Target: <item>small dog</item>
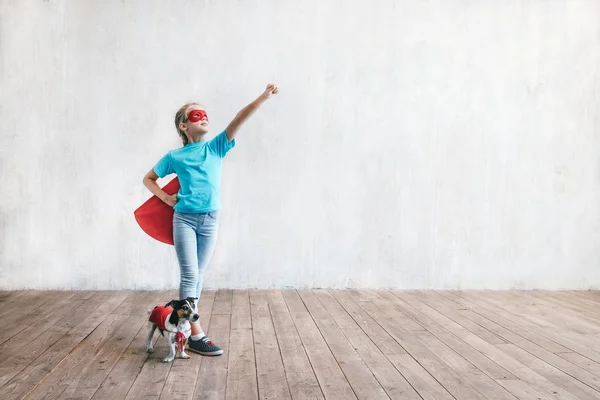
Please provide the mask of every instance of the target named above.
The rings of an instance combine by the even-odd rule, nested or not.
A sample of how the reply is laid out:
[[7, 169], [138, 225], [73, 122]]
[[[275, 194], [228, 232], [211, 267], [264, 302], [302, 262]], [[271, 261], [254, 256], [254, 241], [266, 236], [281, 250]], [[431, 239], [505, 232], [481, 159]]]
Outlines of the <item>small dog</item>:
[[190, 359], [189, 355], [185, 353], [184, 348], [191, 333], [191, 327], [190, 322], [196, 322], [199, 318], [196, 307], [196, 301], [199, 298], [189, 297], [187, 299], [177, 300], [172, 300], [164, 306], [157, 306], [150, 312], [148, 341], [147, 352], [152, 354], [153, 350], [152, 338], [157, 327], [161, 334], [167, 341], [170, 351], [169, 355], [162, 360], [166, 363], [172, 362], [178, 353], [181, 359]]

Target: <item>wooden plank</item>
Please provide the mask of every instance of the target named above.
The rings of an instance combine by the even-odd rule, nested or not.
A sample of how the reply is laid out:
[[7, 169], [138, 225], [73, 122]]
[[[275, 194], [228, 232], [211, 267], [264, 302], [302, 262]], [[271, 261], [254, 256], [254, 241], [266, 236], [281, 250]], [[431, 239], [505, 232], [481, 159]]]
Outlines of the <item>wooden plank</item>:
[[63, 361], [76, 346], [96, 329], [107, 317], [118, 306], [128, 297], [129, 293], [119, 292], [104, 292], [98, 294], [85, 302], [69, 319], [65, 319], [56, 324], [52, 329], [68, 328], [67, 332], [47, 350], [41, 354], [22, 371], [0, 389], [0, 398], [21, 398], [30, 391]]
[[0, 290], [0, 305], [4, 307], [5, 305], [11, 301], [16, 297], [18, 297], [20, 291], [14, 291]]
[[29, 296], [31, 299], [34, 296], [39, 295], [37, 291], [29, 290], [16, 290], [14, 291], [1, 291], [0, 294], [0, 317], [12, 309], [15, 304], [20, 304], [22, 299], [24, 299]]
[[[125, 399], [153, 398], [158, 399], [163, 389], [168, 375], [173, 363], [165, 363], [162, 361], [169, 351], [166, 344], [166, 340], [157, 332], [155, 332], [156, 344], [153, 346], [154, 352], [148, 355], [139, 373], [131, 385]], [[166, 299], [175, 299], [179, 296], [177, 290], [172, 290], [165, 293]], [[138, 351], [147, 352], [146, 344]], [[130, 376], [126, 377], [127, 385], [130, 385], [131, 380]], [[152, 304], [147, 308], [151, 310], [155, 304]], [[114, 374], [113, 378], [118, 379]], [[120, 368], [124, 368], [122, 364]]]
[[[568, 292], [560, 291], [546, 291], [545, 294], [544, 299], [549, 302], [563, 308], [568, 315], [575, 317], [594, 327], [596, 331], [600, 330], [600, 304], [581, 297], [575, 296]], [[538, 292], [537, 297], [541, 296]]]
[[[144, 318], [144, 322], [141, 326], [134, 338], [101, 383], [98, 389], [93, 395], [92, 399], [124, 399], [136, 379], [148, 357], [147, 349], [148, 326], [147, 321], [148, 317], [148, 313], [154, 306], [165, 304], [168, 292], [160, 292], [158, 291], [145, 293], [139, 299], [140, 294], [136, 294], [136, 302], [137, 306], [129, 308], [132, 316], [139, 316]], [[154, 338], [154, 344], [159, 339], [157, 334]]]
[[[551, 359], [555, 360], [552, 365], [557, 365], [557, 361], [561, 365], [567, 365], [545, 353], [552, 352], [591, 373], [596, 376], [600, 376], [600, 364], [589, 359], [580, 354], [573, 352], [569, 349], [554, 342], [541, 335], [542, 334], [549, 336], [558, 341], [562, 342], [566, 345], [579, 351], [585, 351], [585, 354], [591, 353], [593, 357], [595, 350], [587, 348], [579, 343], [557, 335], [553, 332], [549, 332], [545, 330], [539, 330], [535, 333], [531, 332], [524, 328], [519, 328], [517, 324], [511, 321], [512, 329], [530, 340], [520, 337], [510, 338], [505, 334], [499, 333], [521, 347], [527, 347], [529, 351], [533, 353], [547, 361]], [[501, 312], [489, 305], [490, 311], [478, 307], [477, 311], [491, 318]], [[477, 321], [482, 324], [494, 323], [484, 318]], [[524, 322], [519, 318], [513, 318], [513, 321]], [[467, 302], [468, 300], [457, 297], [458, 299]], [[450, 296], [447, 292], [442, 294], [446, 296]], [[566, 366], [567, 369], [572, 369], [573, 367]], [[471, 319], [473, 316], [466, 315]]]
[[353, 319], [380, 349], [394, 366], [407, 380], [423, 399], [429, 400], [434, 399], [450, 400], [455, 398], [436, 380], [411, 356], [406, 352], [404, 348], [389, 335], [377, 322], [372, 315], [363, 310], [358, 304], [348, 297], [348, 292], [344, 291], [333, 290], [329, 292], [339, 302]]
[[551, 398], [547, 397], [536, 391], [529, 386], [521, 380], [498, 380], [497, 382], [511, 393], [516, 397], [521, 400], [550, 400]]
[[[544, 360], [572, 374], [576, 374], [582, 377], [584, 382], [593, 387], [598, 383], [594, 380], [597, 378], [584, 369], [578, 368], [575, 364], [568, 362], [561, 358], [556, 356], [550, 351], [541, 346], [538, 345], [531, 341], [517, 335], [512, 334], [511, 342], [517, 344], [531, 353]], [[471, 311], [467, 310], [466, 312], [461, 313], [461, 315], [477, 320], [477, 322], [488, 327], [492, 331], [496, 332], [496, 327], [500, 327], [500, 331], [505, 329]], [[503, 335], [505, 333], [500, 332], [499, 335]]]
[[449, 392], [456, 398], [481, 399], [485, 397], [474, 387], [442, 361], [433, 353], [415, 336], [417, 332], [412, 332], [405, 330], [401, 324], [394, 317], [401, 313], [391, 302], [379, 300], [376, 305], [373, 301], [367, 302], [363, 301], [358, 303], [375, 320], [420, 364]]
[[232, 317], [231, 326], [231, 330], [240, 329], [252, 329], [252, 323], [248, 289], [247, 290], [236, 289], [232, 291], [232, 298], [231, 311]]
[[255, 354], [256, 360], [256, 368], [258, 383], [258, 391], [261, 399], [291, 399], [291, 396], [286, 377], [281, 354], [272, 320], [266, 291], [262, 291], [250, 290], [250, 301]]
[[558, 304], [563, 304], [565, 308], [585, 316], [591, 319], [596, 325], [600, 320], [600, 304], [596, 301], [590, 300], [584, 297], [575, 295], [569, 291], [546, 291], [545, 296], [559, 302]]
[[[575, 373], [584, 377], [595, 384], [595, 377], [589, 376], [588, 373], [592, 373], [596, 376], [600, 376], [600, 365], [575, 353], [569, 352], [561, 353], [557, 353], [564, 361], [553, 355], [556, 354], [543, 347], [543, 341], [538, 341], [539, 345], [525, 338], [511, 332], [471, 310], [463, 310], [460, 314], [484, 326], [523, 348], [542, 359], [556, 366], [562, 366], [567, 371], [576, 371]], [[539, 335], [530, 334], [528, 336], [535, 340]], [[572, 361], [565, 364], [564, 360]], [[581, 369], [574, 367], [579, 366]]]
[[26, 368], [29, 364], [61, 338], [70, 328], [60, 326], [54, 327], [54, 325], [71, 313], [75, 309], [82, 305], [84, 301], [73, 301], [70, 299], [65, 299], [56, 303], [56, 311], [48, 313], [45, 317], [37, 320], [7, 341], [0, 345], [0, 388], [20, 372]]
[[[401, 346], [367, 313], [362, 309], [354, 299], [349, 297], [349, 292], [345, 290], [330, 290], [329, 293], [345, 310], [355, 322], [371, 339], [385, 355], [398, 354], [407, 354], [406, 350]], [[394, 320], [390, 316], [389, 320]]]
[[[97, 391], [104, 380], [135, 337], [146, 325], [147, 318], [142, 316], [121, 316], [124, 317], [114, 331], [112, 331], [94, 356], [93, 353], [89, 355], [90, 361], [80, 363], [79, 366], [68, 374], [70, 378], [63, 384], [67, 388], [61, 393], [60, 398], [75, 399], [91, 399]], [[122, 315], [116, 314], [112, 314], [119, 317]]]
[[258, 385], [257, 380], [253, 333], [251, 325], [249, 299], [247, 290], [237, 290], [233, 292], [231, 321], [232, 327], [230, 334], [228, 369], [226, 395], [226, 399], [258, 399]]
[[107, 316], [104, 320], [91, 334], [81, 341], [77, 348], [66, 357], [62, 363], [58, 365], [55, 369], [40, 382], [37, 387], [28, 394], [28, 399], [59, 399], [69, 385], [73, 378], [77, 376], [81, 368], [85, 368], [90, 363], [91, 359], [98, 351], [110, 338], [112, 334], [122, 326], [127, 318], [124, 316], [119, 316], [112, 314]]
[[302, 290], [298, 292], [325, 340], [353, 389], [356, 395], [359, 399], [370, 398], [387, 398], [389, 397], [383, 388], [367, 365], [334, 322], [331, 317], [317, 299], [315, 299], [311, 291]]
[[590, 320], [596, 327], [598, 323], [598, 317], [600, 313], [598, 309], [599, 303], [573, 294], [571, 291], [556, 290], [534, 290], [530, 291], [520, 292], [520, 295], [530, 298], [539, 299], [545, 301], [548, 308], [559, 308], [563, 310], [568, 310], [568, 314], [571, 315], [574, 313]]
[[[491, 344], [501, 344], [506, 343], [506, 340], [484, 327], [465, 318], [461, 315], [460, 311], [453, 307], [452, 304], [456, 304], [443, 297], [439, 296], [431, 291], [411, 291], [409, 294], [417, 298], [430, 307], [436, 310], [482, 339]], [[512, 379], [510, 378], [497, 378], [500, 379]]]
[[[466, 293], [459, 290], [458, 295], [465, 298], [495, 314], [503, 317], [508, 320], [512, 320], [515, 324], [537, 333], [542, 336], [560, 345], [560, 347], [556, 347], [553, 352], [568, 352], [572, 351], [584, 354], [589, 358], [600, 363], [600, 353], [592, 348], [587, 344], [582, 343], [577, 339], [573, 339], [568, 337], [555, 326], [547, 326], [544, 328], [534, 322], [530, 318], [522, 317], [503, 308], [507, 305], [503, 301], [497, 300], [483, 292], [478, 297], [471, 293]], [[547, 343], [543, 346], [548, 348]], [[535, 310], [530, 310], [530, 312], [535, 312]]]
[[324, 399], [324, 397], [301, 340], [293, 321], [282, 294], [280, 290], [267, 291], [269, 306], [273, 324], [280, 351], [291, 396], [294, 400], [317, 399]]
[[292, 290], [284, 290], [283, 295], [295, 325], [322, 391], [326, 399], [355, 399], [357, 398], [350, 384], [346, 378], [339, 365], [317, 327], [297, 292]]
[[148, 316], [152, 309], [156, 306], [164, 304], [171, 300], [169, 294], [173, 294], [173, 291], [133, 291], [132, 296], [128, 301], [121, 304], [118, 308], [114, 310], [112, 314], [118, 315], [137, 316]]
[[[186, 353], [192, 357], [188, 360], [176, 358], [168, 376], [160, 397], [162, 399], [192, 399], [196, 387], [199, 370], [202, 363], [206, 357], [189, 351]], [[212, 309], [214, 303], [215, 291], [204, 290], [202, 293], [201, 303], [201, 308], [199, 312], [202, 329], [206, 329], [206, 333], [210, 328]]]
[[570, 352], [566, 353], [558, 353], [559, 356], [584, 369], [590, 372], [596, 376], [600, 377], [600, 364], [593, 361], [578, 353]]
[[[511, 291], [509, 295], [502, 296], [498, 293], [494, 292], [482, 292], [477, 294], [484, 299], [492, 302], [518, 316], [520, 321], [529, 321], [535, 324], [537, 328], [546, 331], [553, 331], [562, 337], [590, 346], [586, 333], [593, 333], [582, 323], [576, 323], [571, 319], [545, 306], [544, 300], [526, 298], [518, 291]], [[569, 326], [569, 321], [573, 323], [573, 327]]]
[[482, 371], [464, 359], [456, 352], [441, 341], [430, 332], [424, 331], [416, 333], [419, 339], [424, 345], [453, 370], [467, 381], [489, 400], [514, 400], [514, 396]]
[[544, 330], [539, 326], [528, 320], [520, 317], [502, 308], [502, 303], [491, 299], [486, 299], [476, 296], [473, 292], [456, 291], [450, 294], [439, 292], [446, 296], [456, 296], [457, 301], [467, 301], [475, 305], [473, 310], [489, 319], [497, 322], [504, 327], [524, 337], [541, 345], [548, 350], [557, 353], [574, 351], [573, 347], [578, 348], [582, 348], [577, 343], [559, 334], [554, 334], [553, 330]]
[[[390, 293], [385, 291], [378, 291], [377, 293], [392, 304], [402, 309], [404, 313], [410, 316], [417, 321], [442, 342], [459, 354], [467, 361], [473, 365], [493, 379], [516, 379], [516, 377], [505, 369], [475, 349], [465, 341], [463, 336], [450, 331], [437, 321], [424, 314], [414, 307]], [[477, 335], [469, 333], [472, 337], [476, 337]]]
[[16, 319], [20, 318], [29, 313], [37, 307], [45, 302], [48, 296], [52, 292], [46, 291], [22, 290], [14, 296], [11, 296], [11, 300], [4, 304], [0, 311], [0, 317], [5, 325], [13, 323]]
[[[502, 345], [492, 345], [477, 336], [470, 333], [460, 326], [447, 323], [446, 328], [461, 338], [466, 342], [486, 356], [514, 375], [524, 381], [530, 386], [545, 395], [556, 396], [567, 399], [572, 399], [573, 396], [541, 375], [511, 357], [497, 347]], [[419, 302], [407, 295], [400, 294], [396, 296], [401, 298], [416, 308], [425, 313], [435, 321], [446, 318], [437, 312], [431, 312], [429, 308], [422, 306]]]
[[551, 365], [565, 373], [577, 379], [583, 383], [599, 391], [600, 391], [600, 378], [592, 373], [572, 363], [561, 357], [542, 348], [534, 343], [527, 341], [518, 343], [516, 346], [543, 361]]
[[530, 330], [516, 323], [515, 317], [508, 318], [506, 314], [503, 315], [492, 308], [487, 308], [479, 305], [466, 297], [471, 295], [462, 292], [463, 298], [455, 293], [457, 292], [439, 291], [437, 294], [465, 306], [468, 310], [460, 311], [460, 314], [483, 326], [499, 335], [509, 342], [516, 343], [525, 339], [533, 341], [546, 349], [555, 353], [562, 352], [568, 352], [569, 349], [539, 334], [539, 332]]
[[224, 289], [219, 289], [215, 295], [215, 302], [213, 306], [213, 310], [212, 315], [231, 315], [232, 309], [232, 294], [233, 294], [232, 290]]
[[[516, 360], [547, 379], [550, 382], [552, 382], [560, 389], [554, 390], [559, 393], [552, 392], [556, 397], [573, 399], [577, 398], [583, 400], [597, 400], [600, 396], [600, 392], [593, 389], [545, 362], [530, 354], [517, 346], [513, 344], [506, 344], [502, 345], [495, 345], [500, 349], [512, 357]], [[551, 393], [539, 391], [547, 395]]]
[[511, 307], [520, 308], [524, 304], [533, 306], [536, 310], [536, 317], [541, 319], [545, 322], [561, 327], [570, 333], [589, 334], [596, 334], [600, 333], [600, 328], [596, 320], [590, 319], [582, 313], [580, 308], [576, 308], [572, 306], [548, 296], [546, 291], [526, 292], [518, 292], [514, 293], [514, 303], [511, 303]]
[[[370, 337], [364, 333], [352, 318], [336, 300], [327, 291], [312, 291], [315, 297], [329, 314], [322, 317], [332, 319], [340, 329], [332, 329], [330, 333], [334, 335], [338, 334], [345, 337], [357, 354], [364, 362], [389, 397], [393, 399], [422, 399], [410, 384], [385, 356]], [[345, 374], [348, 378], [352, 379], [349, 374]], [[360, 398], [360, 393], [355, 390], [355, 391]]]
[[369, 301], [371, 300], [367, 292], [362, 290], [354, 289], [348, 289], [346, 290], [345, 290], [352, 298], [354, 302]]
[[[426, 328], [405, 313], [402, 308], [397, 307], [393, 321], [404, 327], [404, 330], [411, 331], [426, 331]], [[356, 291], [349, 291], [348, 293], [352, 300], [358, 303], [362, 301], [369, 302], [380, 301], [382, 298], [380, 294], [387, 291], [362, 290], [358, 296]], [[384, 319], [393, 319], [385, 313], [379, 316]]]
[[95, 296], [98, 292], [99, 291], [89, 290], [76, 290], [73, 299], [82, 300], [88, 300]]
[[597, 307], [600, 302], [600, 291], [586, 290], [570, 290], [565, 292], [570, 294], [574, 298], [582, 299], [586, 301], [590, 306], [595, 302]]
[[[23, 330], [29, 330], [32, 323], [35, 324], [39, 319], [43, 325], [49, 319], [65, 305], [74, 297], [75, 293], [71, 292], [53, 292], [49, 295], [23, 305], [21, 309], [17, 308], [2, 318], [4, 327], [0, 331], [0, 344], [5, 343], [15, 336], [23, 334]], [[12, 315], [16, 312], [19, 316], [16, 318]]]
[[[476, 338], [491, 345], [494, 344], [505, 343], [507, 342], [488, 330], [462, 317], [458, 311], [446, 306], [442, 302], [436, 301], [432, 295], [427, 296], [422, 293], [418, 296], [413, 295], [415, 292], [387, 291], [401, 301], [398, 304], [398, 300], [387, 296], [394, 304], [401, 305], [401, 310], [407, 305], [430, 317], [440, 325], [450, 331], [458, 331], [463, 335], [468, 335], [469, 337]], [[379, 294], [383, 296], [385, 292], [380, 291]]]
[[215, 294], [209, 329], [206, 332], [209, 337], [214, 338], [215, 342], [225, 351], [220, 356], [203, 359], [200, 366], [196, 384], [194, 399], [210, 399], [212, 400], [225, 399], [226, 393], [229, 354], [231, 314], [232, 306], [232, 291], [219, 289]]

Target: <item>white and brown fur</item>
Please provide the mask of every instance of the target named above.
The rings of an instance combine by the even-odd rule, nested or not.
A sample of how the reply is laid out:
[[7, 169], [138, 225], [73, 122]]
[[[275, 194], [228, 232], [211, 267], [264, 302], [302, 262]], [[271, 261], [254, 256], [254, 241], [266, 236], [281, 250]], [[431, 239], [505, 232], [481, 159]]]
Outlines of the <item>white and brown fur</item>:
[[[163, 363], [172, 362], [177, 355], [183, 359], [189, 359], [190, 357], [183, 348], [182, 352], [178, 352], [176, 340], [177, 332], [184, 332], [186, 343], [191, 333], [191, 328], [190, 321], [194, 322], [198, 321], [199, 317], [196, 306], [196, 301], [199, 298], [188, 297], [187, 299], [177, 300], [170, 300], [164, 307], [172, 307], [173, 311], [165, 323], [165, 327], [169, 331], [164, 331], [159, 328], [160, 333], [166, 340], [170, 351], [168, 356], [163, 359]], [[149, 328], [147, 350], [148, 354], [154, 352], [152, 341], [154, 333], [157, 328], [155, 324], [149, 321]]]

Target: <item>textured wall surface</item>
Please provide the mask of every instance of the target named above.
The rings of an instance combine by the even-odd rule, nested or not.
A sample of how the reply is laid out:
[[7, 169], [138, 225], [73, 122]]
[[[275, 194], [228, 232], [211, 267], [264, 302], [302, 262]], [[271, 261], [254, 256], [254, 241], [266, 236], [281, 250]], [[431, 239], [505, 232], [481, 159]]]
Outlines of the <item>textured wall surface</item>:
[[210, 113], [213, 137], [270, 82], [278, 83], [281, 94], [266, 104], [243, 128], [224, 165], [222, 218], [218, 246], [206, 276], [206, 287], [507, 288], [600, 288], [600, 1], [447, 1], [376, 0], [370, 3], [336, 0], [270, 1], [32, 1], [0, 0], [0, 289], [36, 288], [93, 289], [160, 289], [177, 287], [179, 270], [173, 247], [152, 240], [136, 224], [132, 212], [150, 196], [141, 178], [167, 150], [181, 146], [172, 121], [176, 110], [189, 99], [202, 102]]

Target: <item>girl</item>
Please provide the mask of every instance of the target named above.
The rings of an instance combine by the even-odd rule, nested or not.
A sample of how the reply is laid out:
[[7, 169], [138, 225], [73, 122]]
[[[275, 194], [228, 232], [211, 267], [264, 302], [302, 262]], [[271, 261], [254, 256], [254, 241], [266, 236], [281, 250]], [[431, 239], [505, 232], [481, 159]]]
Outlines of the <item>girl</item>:
[[[225, 156], [235, 145], [235, 137], [242, 124], [265, 102], [278, 92], [278, 87], [270, 83], [262, 94], [238, 113], [225, 130], [209, 141], [204, 140], [209, 126], [207, 113], [203, 107], [194, 103], [185, 104], [175, 115], [175, 125], [183, 143], [183, 147], [168, 152], [144, 177], [143, 183], [151, 192], [174, 209], [173, 226], [173, 238], [180, 269], [180, 300], [189, 297], [200, 298], [205, 270], [211, 258], [216, 242], [219, 218], [222, 161]], [[201, 354], [213, 356], [222, 354], [223, 350], [213, 343], [204, 333], [198, 321], [192, 324], [188, 350]], [[157, 179], [173, 173], [177, 175], [181, 186], [177, 194], [168, 195], [157, 184]]]

